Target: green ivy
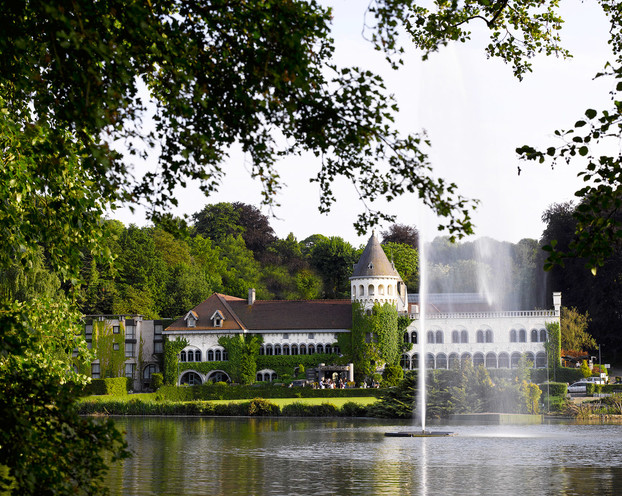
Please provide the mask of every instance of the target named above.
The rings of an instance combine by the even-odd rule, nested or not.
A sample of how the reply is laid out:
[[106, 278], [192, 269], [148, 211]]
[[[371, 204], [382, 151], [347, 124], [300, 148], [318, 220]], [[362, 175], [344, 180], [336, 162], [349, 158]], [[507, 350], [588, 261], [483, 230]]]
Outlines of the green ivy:
[[[355, 373], [359, 379], [373, 376], [377, 368], [385, 364], [394, 365], [398, 364], [402, 352], [403, 334], [400, 330], [407, 321], [403, 320], [398, 326], [398, 315], [395, 307], [387, 303], [382, 306], [376, 303], [371, 310], [371, 315], [367, 315], [363, 305], [359, 302], [354, 302], [352, 313], [352, 328], [349, 346], [344, 343], [349, 350], [354, 364]], [[345, 338], [341, 338], [341, 342], [348, 340]]]
[[[125, 351], [125, 326], [123, 321], [119, 321], [119, 334], [113, 334], [113, 327], [110, 321], [98, 321], [93, 321], [92, 327], [93, 331], [92, 338], [92, 349], [97, 360], [99, 358], [101, 378], [112, 378], [124, 376]], [[118, 350], [114, 350], [115, 343], [118, 347]]]
[[546, 350], [549, 367], [554, 371], [561, 366], [561, 337], [560, 324], [557, 322], [550, 322], [545, 324], [547, 332], [547, 340], [545, 343], [545, 350]]
[[255, 381], [257, 369], [257, 358], [259, 355], [259, 350], [263, 341], [261, 336], [257, 335], [245, 335], [239, 334], [232, 336], [222, 336], [218, 339], [218, 343], [225, 348], [228, 354], [230, 375], [234, 381], [243, 384], [250, 384]]
[[165, 339], [163, 346], [164, 350], [164, 380], [165, 384], [176, 384], [178, 371], [178, 355], [188, 344], [187, 339], [178, 337], [174, 340]]

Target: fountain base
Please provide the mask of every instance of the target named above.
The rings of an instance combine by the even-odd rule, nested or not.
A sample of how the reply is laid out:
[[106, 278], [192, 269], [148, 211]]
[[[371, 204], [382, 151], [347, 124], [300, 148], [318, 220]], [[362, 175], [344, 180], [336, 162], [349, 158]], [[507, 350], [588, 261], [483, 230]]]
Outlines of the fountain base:
[[414, 431], [392, 432], [385, 432], [385, 437], [446, 437], [456, 435], [452, 432], [434, 431]]

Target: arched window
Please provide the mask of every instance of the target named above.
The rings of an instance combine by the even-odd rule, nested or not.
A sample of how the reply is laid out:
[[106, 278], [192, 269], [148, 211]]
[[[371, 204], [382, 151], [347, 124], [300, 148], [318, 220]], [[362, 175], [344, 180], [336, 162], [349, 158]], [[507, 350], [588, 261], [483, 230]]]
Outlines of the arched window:
[[374, 287], [371, 283], [368, 287], [368, 296], [374, 296]]
[[195, 360], [196, 362], [200, 362], [202, 361], [201, 358], [202, 354], [200, 350], [195, 350]]
[[460, 336], [460, 342], [463, 343], [468, 343], [468, 333], [466, 330], [462, 330]]
[[411, 362], [411, 368], [415, 370], [419, 368], [419, 363], [418, 354], [416, 353], [412, 355]]
[[493, 334], [492, 330], [488, 329], [485, 333], [485, 342], [488, 343], [492, 343], [493, 341]]
[[439, 353], [436, 357], [436, 368], [439, 369], [446, 369], [448, 368], [447, 357], [444, 353]]
[[437, 344], [441, 344], [444, 342], [443, 331], [439, 330], [437, 330], [435, 336], [435, 341]]
[[388, 296], [392, 296], [393, 294], [393, 287], [392, 285], [388, 285], [387, 288], [387, 292]]
[[511, 329], [510, 334], [510, 342], [517, 342], [517, 332], [515, 329]]
[[273, 348], [271, 344], [267, 344], [269, 345], [266, 345], [266, 355], [271, 356], [273, 355]]
[[409, 337], [410, 337], [408, 332], [405, 332], [403, 338], [405, 343], [408, 343], [409, 341]]
[[154, 364], [149, 364], [144, 368], [143, 373], [143, 379], [148, 380], [152, 379], [152, 374], [158, 372], [158, 366]]
[[215, 361], [221, 361], [222, 359], [222, 351], [220, 349], [216, 349], [215, 352]]
[[476, 342], [479, 343], [483, 343], [484, 341], [484, 334], [482, 330], [478, 330], [476, 333]]
[[268, 372], [267, 371], [264, 375], [264, 381], [269, 382], [271, 377], [270, 373]]
[[326, 345], [325, 346], [325, 353], [329, 354], [333, 353], [332, 346], [328, 344]]
[[300, 344], [299, 349], [300, 356], [301, 355], [306, 355], [307, 353], [307, 349], [305, 344]]
[[428, 344], [434, 344], [435, 342], [435, 336], [433, 331], [428, 331], [427, 334], [427, 340]]
[[265, 348], [263, 344], [260, 347], [259, 351], [259, 355], [265, 355]]
[[482, 352], [477, 352], [473, 354], [473, 366], [476, 367], [480, 366], [485, 364], [484, 356]]
[[456, 353], [451, 353], [448, 358], [448, 367], [449, 369], [453, 369], [459, 367], [460, 363], [460, 358], [458, 354]]
[[510, 358], [508, 354], [508, 353], [503, 352], [499, 354], [498, 361], [498, 368], [510, 368]]
[[274, 355], [280, 355], [282, 354], [281, 345], [279, 344], [275, 344], [274, 347]]
[[546, 368], [547, 364], [547, 359], [546, 354], [542, 352], [538, 352], [536, 355], [536, 362], [535, 364], [536, 368]]
[[180, 383], [182, 385], [186, 384], [191, 385], [198, 385], [202, 384], [201, 378], [200, 377], [197, 373], [190, 371], [185, 373], [184, 373], [181, 378]]
[[378, 293], [380, 296], [384, 296], [385, 292], [384, 288], [384, 284], [383, 286], [382, 284], [378, 286]]
[[338, 354], [340, 354], [340, 350], [339, 346], [335, 344], [334, 346], [333, 344], [333, 353]]
[[352, 288], [352, 296], [355, 297], [356, 297], [356, 285], [353, 285]]
[[271, 381], [273, 381], [277, 380], [277, 374], [274, 372], [272, 372], [270, 376]]
[[530, 352], [526, 352], [528, 353], [525, 353], [526, 366], [532, 368], [535, 366], [535, 357], [534, 353]]
[[537, 329], [532, 329], [530, 335], [531, 342], [538, 342], [539, 334]]
[[435, 367], [435, 361], [434, 356], [432, 353], [428, 353], [426, 356], [426, 365], [425, 363], [426, 369], [434, 369]]
[[263, 378], [263, 374], [261, 373], [257, 373], [256, 375], [256, 379], [257, 381], [261, 381], [265, 380]]
[[460, 343], [460, 335], [459, 331], [455, 330], [453, 330], [452, 333], [452, 343]]
[[227, 361], [228, 359], [228, 353], [226, 349], [224, 349], [222, 355], [222, 359], [223, 361]]
[[289, 345], [285, 344], [282, 346], [283, 354], [284, 355], [290, 355], [290, 350]]
[[485, 363], [486, 368], [497, 368], [497, 357], [495, 353], [491, 352], [490, 352], [486, 354], [486, 365]]
[[400, 366], [405, 370], [409, 370], [410, 368], [410, 358], [408, 354], [402, 354], [400, 362]]
[[180, 362], [186, 362], [187, 360], [187, 356], [185, 351], [181, 351], [180, 356]]
[[541, 329], [540, 332], [540, 342], [546, 342], [547, 340], [547, 334], [546, 329]]
[[363, 297], [365, 295], [364, 291], [364, 287], [363, 285], [359, 285], [359, 297]]
[[189, 362], [193, 362], [194, 360], [194, 354], [193, 350], [188, 350], [187, 353], [187, 361]]
[[214, 352], [211, 348], [207, 353], [207, 361], [214, 361]]
[[416, 344], [417, 344], [417, 333], [418, 332], [414, 331], [412, 332], [411, 333], [411, 343]]
[[519, 332], [519, 342], [523, 342], [522, 343], [526, 342], [526, 330], [524, 329], [520, 329]]
[[513, 352], [511, 356], [511, 362], [510, 364], [512, 369], [518, 368], [521, 356], [521, 354], [517, 352]]
[[463, 368], [465, 367], [467, 362], [472, 362], [472, 358], [471, 354], [467, 352], [468, 353], [463, 353], [461, 356], [461, 367]]
[[297, 344], [292, 344], [291, 347], [291, 355], [298, 355], [298, 348]]
[[315, 353], [315, 346], [313, 344], [309, 344], [308, 347], [308, 354], [310, 354], [310, 355]]
[[324, 348], [322, 344], [318, 344], [317, 347], [317, 348], [316, 352], [319, 353], [324, 353]]

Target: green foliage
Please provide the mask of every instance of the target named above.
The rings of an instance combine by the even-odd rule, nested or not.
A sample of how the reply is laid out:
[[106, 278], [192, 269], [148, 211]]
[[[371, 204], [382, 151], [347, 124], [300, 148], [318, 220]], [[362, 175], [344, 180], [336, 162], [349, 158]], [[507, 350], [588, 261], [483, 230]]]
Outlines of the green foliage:
[[561, 347], [565, 350], [574, 350], [578, 351], [598, 348], [596, 342], [592, 336], [587, 331], [590, 320], [588, 313], [583, 314], [578, 311], [576, 307], [569, 308], [561, 307]]
[[164, 356], [164, 383], [172, 385], [177, 383], [178, 377], [178, 368], [179, 360], [178, 355], [188, 345], [188, 341], [184, 338], [177, 337], [174, 341], [166, 338], [163, 344]]
[[387, 243], [383, 240], [382, 248], [387, 256], [394, 264], [396, 269], [407, 286], [413, 291], [418, 291], [419, 285], [419, 255], [416, 249], [406, 244], [391, 242]]
[[286, 374], [292, 375], [295, 368], [301, 365], [308, 368], [317, 366], [319, 363], [334, 364], [340, 364], [343, 360], [336, 354], [316, 354], [309, 355], [261, 355], [257, 357], [257, 370], [268, 369], [274, 370], [281, 379]]
[[162, 387], [164, 383], [163, 373], [153, 373], [151, 377], [152, 380], [151, 383], [152, 388], [156, 391]]
[[233, 381], [242, 384], [250, 384], [255, 381], [257, 369], [257, 359], [262, 342], [262, 337], [258, 335], [244, 335], [240, 334], [232, 336], [221, 336], [218, 341], [220, 345], [224, 347], [228, 354], [229, 368]]
[[[92, 347], [95, 357], [99, 359], [101, 376], [105, 378], [120, 377], [124, 375], [125, 352], [125, 325], [123, 321], [119, 321], [119, 333], [114, 334], [112, 324], [108, 320], [92, 321]], [[113, 349], [116, 344], [117, 350]]]
[[532, 383], [528, 383], [526, 380], [521, 383], [520, 390], [523, 396], [522, 407], [522, 413], [531, 414], [535, 414], [539, 413], [539, 402], [542, 392], [538, 385]]
[[404, 375], [403, 369], [397, 365], [389, 364], [385, 366], [382, 376], [382, 383], [384, 387], [388, 387], [395, 386], [403, 379]]
[[387, 304], [381, 305], [375, 304], [371, 311], [371, 315], [366, 315], [363, 307], [360, 302], [354, 302], [352, 312], [353, 318], [349, 345], [344, 351], [350, 351], [354, 365], [355, 373], [360, 381], [363, 377], [370, 377], [375, 373], [376, 369], [384, 364], [397, 365], [401, 354], [403, 339], [403, 332], [400, 332], [398, 325], [398, 315], [394, 306]]
[[592, 372], [587, 362], [587, 360], [583, 360], [581, 364], [580, 370], [584, 378], [590, 377], [592, 374]]
[[309, 417], [328, 417], [337, 416], [337, 409], [332, 403], [324, 403], [320, 405], [307, 404], [303, 403], [292, 403], [283, 407], [282, 412], [282, 416]]
[[350, 296], [350, 292], [349, 277], [351, 276], [353, 264], [359, 259], [354, 249], [350, 244], [339, 237], [331, 237], [317, 240], [310, 249], [310, 261], [312, 266], [322, 278], [324, 283], [324, 298], [344, 298]]
[[126, 377], [114, 377], [116, 378], [93, 379], [91, 381], [86, 388], [86, 393], [93, 395], [107, 395], [120, 396], [127, 395], [128, 391], [128, 382]]
[[547, 334], [547, 340], [544, 345], [546, 350], [548, 363], [549, 367], [555, 371], [561, 366], [561, 332], [559, 323], [555, 322], [545, 323]]
[[564, 382], [550, 382], [544, 383], [539, 385], [542, 392], [547, 394], [550, 396], [559, 396], [566, 397], [567, 393], [568, 384]]

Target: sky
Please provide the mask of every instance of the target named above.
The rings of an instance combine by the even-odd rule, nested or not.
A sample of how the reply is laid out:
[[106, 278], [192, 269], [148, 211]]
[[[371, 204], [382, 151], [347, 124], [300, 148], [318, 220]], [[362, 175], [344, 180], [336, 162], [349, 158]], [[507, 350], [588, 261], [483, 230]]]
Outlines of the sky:
[[[460, 194], [481, 201], [473, 217], [476, 237], [489, 237], [514, 243], [524, 238], [539, 238], [544, 228], [540, 217], [549, 205], [571, 200], [582, 182], [576, 177], [581, 164], [559, 166], [552, 170], [549, 165], [519, 162], [515, 150], [520, 145], [547, 146], [559, 144], [553, 136], [555, 129], [569, 129], [587, 108], [608, 108], [611, 79], [594, 77], [612, 57], [607, 44], [608, 24], [595, 2], [563, 0], [561, 12], [566, 22], [562, 31], [562, 45], [574, 54], [571, 60], [540, 56], [533, 60], [534, 70], [520, 82], [513, 76], [511, 67], [498, 60], [487, 60], [484, 51], [487, 40], [483, 26], [473, 25], [474, 34], [472, 42], [450, 45], [423, 62], [419, 51], [409, 48], [403, 67], [394, 72], [362, 35], [365, 10], [369, 1], [335, 0], [324, 3], [333, 7], [333, 35], [336, 47], [335, 60], [338, 64], [363, 67], [383, 76], [389, 93], [394, 94], [400, 109], [396, 124], [403, 135], [425, 130], [433, 144], [429, 152], [434, 174], [458, 185]], [[337, 202], [328, 215], [318, 213], [319, 188], [308, 182], [319, 170], [319, 161], [312, 156], [283, 159], [278, 169], [285, 186], [277, 198], [280, 207], [262, 212], [273, 216], [270, 223], [279, 237], [286, 237], [291, 231], [299, 241], [315, 233], [342, 237], [356, 246], [364, 244], [369, 234], [358, 236], [352, 224], [363, 208], [353, 187], [343, 180], [335, 183]], [[210, 203], [239, 201], [260, 207], [261, 185], [250, 178], [250, 159], [234, 149], [226, 166], [227, 174], [218, 193], [206, 199], [197, 187], [178, 188], [176, 195], [180, 206], [171, 212], [176, 215], [191, 215]], [[373, 207], [397, 215], [397, 223], [418, 226], [425, 239], [431, 240], [440, 233], [436, 231], [437, 219], [413, 196], [406, 196], [388, 204], [376, 202]], [[135, 215], [124, 209], [115, 212], [114, 217], [126, 223], [146, 224], [144, 211], [137, 209]], [[377, 229], [386, 231], [387, 224]]]

